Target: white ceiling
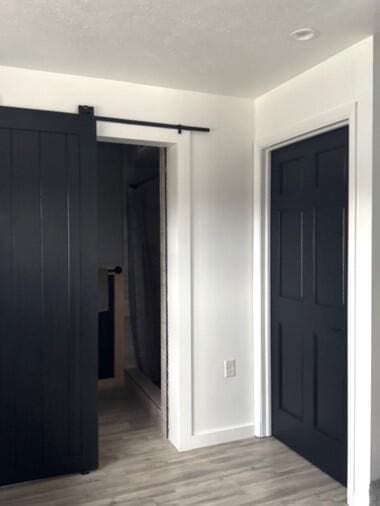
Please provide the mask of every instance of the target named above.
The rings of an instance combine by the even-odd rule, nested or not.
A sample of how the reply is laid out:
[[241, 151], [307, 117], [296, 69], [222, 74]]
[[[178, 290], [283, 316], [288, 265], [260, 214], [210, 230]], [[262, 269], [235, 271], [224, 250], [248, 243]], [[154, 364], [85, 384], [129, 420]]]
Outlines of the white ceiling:
[[[0, 65], [6, 65], [121, 80], [147, 84], [241, 96], [257, 96], [367, 36], [379, 29], [379, 0], [0, 0]], [[303, 44], [288, 40], [289, 32], [304, 26], [316, 27], [321, 33], [320, 38]]]

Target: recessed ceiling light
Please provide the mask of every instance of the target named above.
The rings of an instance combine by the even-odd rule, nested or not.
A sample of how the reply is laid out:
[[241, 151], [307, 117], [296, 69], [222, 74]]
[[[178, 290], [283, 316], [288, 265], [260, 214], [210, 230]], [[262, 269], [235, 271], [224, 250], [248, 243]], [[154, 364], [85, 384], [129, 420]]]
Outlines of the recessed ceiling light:
[[297, 41], [304, 42], [310, 41], [319, 37], [320, 33], [319, 31], [313, 28], [303, 28], [293, 31], [290, 35], [290, 39]]

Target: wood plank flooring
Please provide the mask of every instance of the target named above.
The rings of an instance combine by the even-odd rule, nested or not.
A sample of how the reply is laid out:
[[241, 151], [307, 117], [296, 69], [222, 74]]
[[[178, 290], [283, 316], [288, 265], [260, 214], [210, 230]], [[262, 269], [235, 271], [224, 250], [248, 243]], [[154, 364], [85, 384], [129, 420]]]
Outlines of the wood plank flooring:
[[100, 470], [86, 475], [73, 475], [17, 485], [0, 489], [0, 506], [36, 506], [109, 506], [114, 505], [137, 506], [188, 506], [192, 505], [243, 506], [254, 505], [329, 506], [345, 504], [346, 489], [274, 439], [252, 439], [180, 453], [167, 441], [162, 438], [158, 422], [149, 416], [137, 402], [127, 397], [125, 391], [116, 391], [111, 393], [103, 393], [99, 403], [100, 425]]

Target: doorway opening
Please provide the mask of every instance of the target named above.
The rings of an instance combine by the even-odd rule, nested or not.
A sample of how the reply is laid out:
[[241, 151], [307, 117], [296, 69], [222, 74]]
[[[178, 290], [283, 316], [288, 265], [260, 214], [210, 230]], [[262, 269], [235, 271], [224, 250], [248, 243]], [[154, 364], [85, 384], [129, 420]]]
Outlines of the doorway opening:
[[125, 406], [140, 407], [150, 416], [159, 421], [166, 438], [167, 436], [167, 365], [166, 210], [166, 151], [164, 147], [97, 141], [98, 159], [98, 357], [99, 420], [101, 425], [103, 406], [119, 405], [125, 417]]
[[347, 481], [347, 315], [348, 187], [348, 127], [344, 126], [273, 150], [271, 154], [271, 168], [270, 283], [271, 295], [270, 299], [272, 434], [280, 440], [344, 485]]

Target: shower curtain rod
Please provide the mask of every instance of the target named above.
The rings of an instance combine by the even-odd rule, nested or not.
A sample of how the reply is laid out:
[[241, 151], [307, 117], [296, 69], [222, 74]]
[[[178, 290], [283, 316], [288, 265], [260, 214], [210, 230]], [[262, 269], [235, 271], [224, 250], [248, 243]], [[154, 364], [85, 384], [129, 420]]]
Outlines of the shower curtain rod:
[[83, 105], [78, 107], [78, 112], [92, 115], [94, 117], [95, 121], [104, 122], [118, 123], [134, 125], [170, 129], [176, 129], [180, 135], [184, 131], [210, 132], [210, 128], [177, 124], [166, 123], [158, 122], [153, 122], [131, 119], [110, 117], [104, 116], [94, 116], [94, 107], [85, 105]]

